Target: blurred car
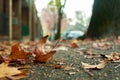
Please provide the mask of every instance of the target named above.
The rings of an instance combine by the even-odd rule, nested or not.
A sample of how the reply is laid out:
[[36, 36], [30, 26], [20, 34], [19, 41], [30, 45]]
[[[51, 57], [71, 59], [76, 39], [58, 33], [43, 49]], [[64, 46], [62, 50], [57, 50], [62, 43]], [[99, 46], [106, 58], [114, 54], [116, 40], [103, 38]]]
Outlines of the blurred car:
[[67, 31], [63, 33], [63, 39], [76, 39], [84, 35], [84, 32], [80, 31]]

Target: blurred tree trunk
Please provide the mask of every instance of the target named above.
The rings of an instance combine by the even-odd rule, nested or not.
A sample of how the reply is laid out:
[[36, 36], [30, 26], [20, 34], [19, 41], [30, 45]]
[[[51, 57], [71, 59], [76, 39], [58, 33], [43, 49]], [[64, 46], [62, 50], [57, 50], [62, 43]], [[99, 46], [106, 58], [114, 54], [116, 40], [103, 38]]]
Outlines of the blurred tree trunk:
[[61, 37], [61, 28], [62, 16], [64, 12], [64, 8], [66, 4], [66, 0], [64, 0], [64, 3], [62, 3], [62, 0], [56, 0], [56, 6], [58, 10], [58, 16], [57, 29], [57, 33], [55, 35], [55, 40], [62, 38]]
[[63, 14], [61, 10], [58, 10], [58, 17], [57, 28], [57, 32], [55, 36], [55, 39], [59, 39], [61, 36], [61, 26], [62, 16]]
[[120, 35], [120, 0], [94, 0], [94, 2], [92, 14], [91, 20], [89, 26], [88, 31], [86, 35], [87, 35], [87, 37], [95, 38], [99, 38], [108, 36], [115, 35], [117, 36]]

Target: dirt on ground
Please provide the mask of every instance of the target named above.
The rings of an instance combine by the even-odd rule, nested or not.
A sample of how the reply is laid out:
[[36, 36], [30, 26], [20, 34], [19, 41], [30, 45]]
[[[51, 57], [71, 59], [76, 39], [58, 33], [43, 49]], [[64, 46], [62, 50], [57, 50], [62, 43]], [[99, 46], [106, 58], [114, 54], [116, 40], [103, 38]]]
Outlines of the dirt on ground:
[[[108, 38], [99, 40], [93, 40], [89, 39], [81, 40], [67, 40], [63, 41], [47, 42], [45, 45], [45, 51], [56, 50], [56, 52], [51, 59], [51, 60], [45, 63], [31, 62], [31, 61], [26, 64], [25, 65], [25, 66], [29, 66], [28, 71], [29, 71], [27, 77], [20, 79], [21, 80], [120, 80], [120, 40], [119, 36], [116, 40], [113, 36], [112, 38]], [[8, 42], [2, 41], [0, 43], [0, 47], [1, 52], [3, 49], [2, 47], [6, 48], [7, 49], [11, 49], [10, 48], [10, 46], [2, 45], [4, 44], [8, 44]], [[34, 46], [34, 42], [32, 42], [33, 44]], [[19, 65], [19, 67], [21, 66], [23, 65]], [[12, 79], [8, 79], [6, 80], [10, 80]], [[10, 50], [9, 50], [9, 54], [10, 52]], [[23, 43], [22, 41], [21, 43]]]
[[[57, 49], [56, 47], [57, 52], [54, 54], [53, 59], [46, 63], [36, 63], [28, 64], [30, 67], [28, 76], [25, 78], [20, 80], [120, 80], [120, 63], [119, 59], [120, 51], [120, 42], [119, 38], [117, 39], [111, 39], [93, 40], [87, 39], [83, 41], [81, 40], [74, 40], [68, 41], [68, 40], [60, 42], [57, 45]], [[93, 69], [91, 68], [87, 68], [87, 69], [82, 66], [82, 62], [93, 65], [97, 65], [106, 58], [108, 58], [105, 56], [110, 55], [114, 53], [118, 55], [118, 58], [114, 60], [114, 59], [110, 58], [107, 64], [102, 68], [98, 69], [97, 67]], [[51, 45], [46, 45], [46, 49], [47, 48]], [[53, 46], [54, 44], [56, 42], [53, 42]], [[119, 61], [116, 61], [117, 60]]]

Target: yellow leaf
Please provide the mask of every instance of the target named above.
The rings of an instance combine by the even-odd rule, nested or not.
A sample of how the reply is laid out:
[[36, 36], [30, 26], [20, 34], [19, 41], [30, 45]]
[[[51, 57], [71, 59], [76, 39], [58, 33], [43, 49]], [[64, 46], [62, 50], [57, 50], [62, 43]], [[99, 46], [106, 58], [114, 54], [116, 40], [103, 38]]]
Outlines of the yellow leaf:
[[[14, 80], [26, 77], [28, 72], [28, 70], [23, 70], [28, 68], [25, 67], [17, 68], [16, 67], [12, 67], [8, 66], [8, 63], [3, 63], [1, 64], [0, 65], [0, 80], [4, 80], [4, 78], [9, 78], [10, 80]], [[23, 71], [18, 70], [20, 69]], [[22, 69], [22, 68], [23, 68], [24, 69]]]
[[13, 67], [9, 67], [7, 63], [3, 63], [1, 64], [0, 65], [0, 78], [8, 76], [17, 75], [15, 74], [20, 74], [22, 72], [18, 70], [18, 68]]

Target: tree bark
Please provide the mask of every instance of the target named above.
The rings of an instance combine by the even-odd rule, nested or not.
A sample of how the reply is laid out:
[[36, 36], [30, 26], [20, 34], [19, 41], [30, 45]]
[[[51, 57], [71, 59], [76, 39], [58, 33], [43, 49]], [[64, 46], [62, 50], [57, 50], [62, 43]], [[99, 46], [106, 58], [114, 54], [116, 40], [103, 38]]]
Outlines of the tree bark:
[[91, 20], [89, 26], [87, 33], [86, 32], [87, 37], [95, 38], [99, 38], [108, 36], [115, 35], [117, 36], [120, 35], [120, 8], [119, 10], [120, 6], [120, 0], [94, 0], [94, 2], [92, 14]]
[[56, 39], [60, 39], [61, 35], [61, 27], [62, 15], [63, 14], [61, 10], [58, 10], [58, 17], [57, 28], [57, 32], [55, 38]]

